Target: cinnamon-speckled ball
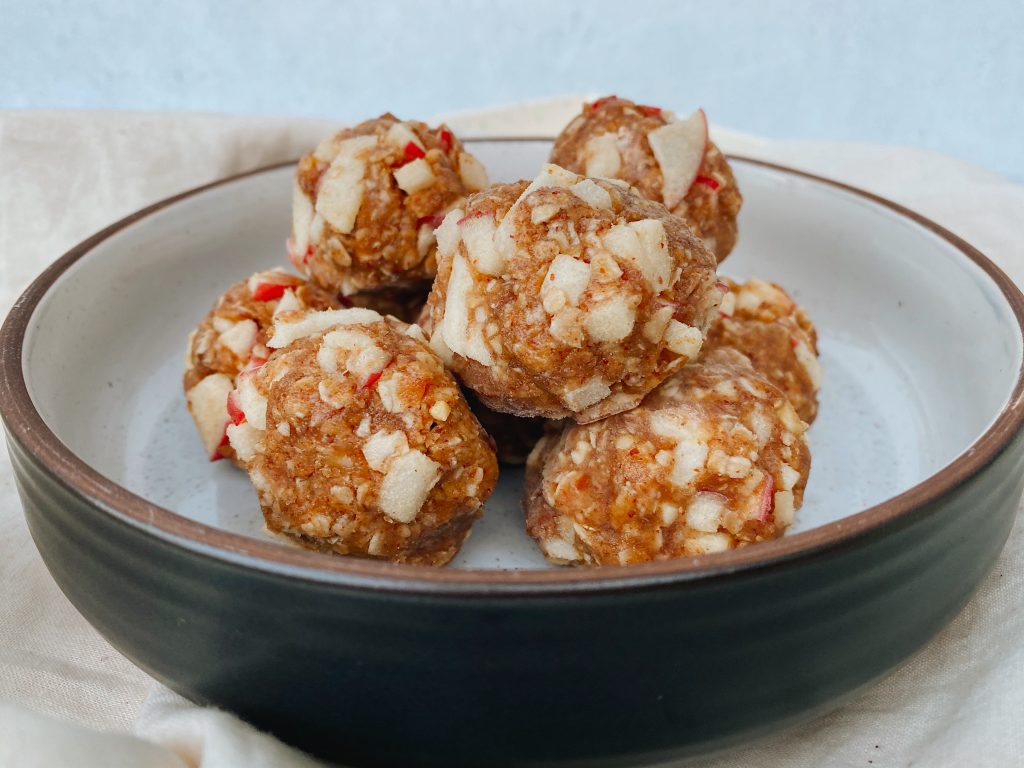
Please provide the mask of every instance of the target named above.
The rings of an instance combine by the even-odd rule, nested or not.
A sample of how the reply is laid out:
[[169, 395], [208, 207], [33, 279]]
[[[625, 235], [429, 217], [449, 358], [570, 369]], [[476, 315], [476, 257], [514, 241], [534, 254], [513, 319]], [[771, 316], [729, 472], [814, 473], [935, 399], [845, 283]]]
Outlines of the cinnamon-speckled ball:
[[668, 380], [637, 408], [593, 424], [569, 426], [559, 434], [543, 438], [528, 460], [524, 502], [527, 529], [548, 559], [559, 564], [618, 565], [714, 553], [778, 537], [793, 521], [795, 511], [800, 507], [810, 466], [810, 454], [804, 436], [806, 428], [783, 393], [751, 367], [749, 360], [735, 350], [721, 349], [712, 351]]
[[427, 287], [436, 270], [434, 231], [447, 211], [461, 204], [466, 194], [487, 186], [486, 171], [445, 125], [435, 129], [417, 121], [401, 121], [389, 113], [344, 130], [327, 139], [298, 163], [293, 193], [293, 224], [287, 252], [298, 270], [321, 286], [344, 295], [391, 287]]
[[251, 363], [261, 364], [270, 354], [266, 346], [267, 333], [275, 317], [287, 312], [333, 309], [340, 306], [333, 295], [302, 279], [279, 270], [256, 273], [247, 280], [231, 286], [217, 301], [214, 307], [189, 338], [183, 381], [188, 406], [202, 438], [207, 453], [212, 459], [235, 457], [225, 437], [225, 429], [232, 417], [228, 411], [227, 396], [234, 389], [236, 376]]
[[806, 312], [778, 285], [754, 278], [741, 284], [728, 280], [722, 280], [730, 289], [719, 308], [719, 318], [711, 325], [704, 351], [725, 347], [738, 350], [750, 359], [754, 367], [785, 393], [801, 418], [810, 425], [816, 417], [818, 408], [817, 394], [821, 385], [822, 373], [818, 356], [816, 331]]
[[464, 208], [451, 211], [438, 231], [438, 274], [428, 303], [433, 330], [430, 343], [463, 382], [491, 409], [518, 415], [593, 421], [633, 407], [667, 376], [697, 356], [721, 298], [713, 256], [678, 217], [619, 182], [587, 179], [554, 166], [546, 166], [534, 182], [498, 185], [471, 197]]
[[312, 548], [414, 564], [441, 565], [450, 561], [469, 534], [497, 480], [497, 466], [493, 449], [450, 374], [429, 347], [419, 328], [365, 309], [351, 308], [278, 319], [267, 342], [273, 352], [263, 366], [240, 375], [234, 397], [243, 416], [228, 428], [228, 438], [255, 486], [268, 528]]
[[551, 162], [589, 176], [623, 179], [649, 198], [663, 203], [674, 213], [681, 216], [721, 262], [731, 251], [737, 240], [737, 219], [742, 199], [729, 163], [715, 144], [707, 138], [704, 111], [699, 111], [686, 120], [680, 120], [668, 110], [637, 104], [626, 99], [611, 96], [585, 105], [580, 115], [573, 119], [556, 139], [550, 157]]

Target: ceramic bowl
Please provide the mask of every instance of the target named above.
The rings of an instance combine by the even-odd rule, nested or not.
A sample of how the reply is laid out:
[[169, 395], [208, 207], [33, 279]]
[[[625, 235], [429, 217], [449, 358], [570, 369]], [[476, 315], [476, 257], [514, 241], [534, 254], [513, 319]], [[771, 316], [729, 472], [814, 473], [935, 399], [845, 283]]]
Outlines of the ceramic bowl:
[[[123, 219], [77, 247], [49, 267], [18, 301], [3, 327], [0, 352], [0, 404], [21, 497], [34, 539], [56, 582], [91, 623], [141, 668], [190, 699], [223, 707], [311, 753], [359, 765], [613, 765], [666, 760], [743, 742], [821, 712], [897, 667], [953, 618], [989, 571], [1008, 536], [1023, 486], [1022, 324], [1024, 297], [981, 253], [930, 221], [873, 195], [786, 168], [736, 158], [734, 167], [745, 197], [739, 246], [721, 271], [737, 278], [766, 277], [788, 288], [818, 324], [825, 375], [819, 416], [810, 433], [815, 466], [797, 524], [780, 540], [709, 556], [621, 568], [559, 569], [546, 565], [522, 529], [521, 471], [504, 467], [499, 489], [456, 563], [444, 570], [402, 566], [303, 551], [266, 535], [250, 484], [229, 462], [208, 463], [185, 408], [180, 383], [184, 339], [226, 285], [280, 262], [289, 225], [291, 165], [260, 170], [185, 193]], [[550, 147], [540, 140], [474, 141], [474, 150], [499, 181], [532, 176]]]

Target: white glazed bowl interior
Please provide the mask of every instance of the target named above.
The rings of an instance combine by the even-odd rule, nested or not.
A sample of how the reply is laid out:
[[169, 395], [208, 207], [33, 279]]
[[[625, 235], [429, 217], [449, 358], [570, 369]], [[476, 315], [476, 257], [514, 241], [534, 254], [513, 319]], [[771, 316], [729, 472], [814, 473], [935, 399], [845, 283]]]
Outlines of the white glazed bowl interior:
[[[819, 181], [740, 161], [733, 164], [744, 196], [739, 245], [720, 271], [735, 278], [762, 277], [782, 284], [809, 312], [819, 331], [824, 377], [819, 418], [810, 431], [814, 465], [804, 504], [789, 536], [854, 514], [921, 483], [969, 449], [1008, 401], [1021, 365], [1022, 343], [1011, 307], [991, 279], [952, 244], [892, 209]], [[255, 537], [266, 537], [255, 496], [243, 474], [226, 462], [208, 463], [184, 405], [180, 379], [186, 337], [226, 287], [255, 271], [285, 263], [283, 244], [290, 225], [290, 167], [245, 177], [186, 198], [144, 217], [100, 243], [59, 278], [37, 308], [26, 340], [24, 365], [30, 394], [47, 425], [72, 451], [101, 474], [147, 500], [208, 525]], [[522, 471], [503, 467], [499, 489], [454, 565], [483, 568], [546, 567], [532, 542], [524, 533], [519, 505]], [[532, 177], [548, 153], [546, 142], [482, 142], [473, 147], [496, 181]]]

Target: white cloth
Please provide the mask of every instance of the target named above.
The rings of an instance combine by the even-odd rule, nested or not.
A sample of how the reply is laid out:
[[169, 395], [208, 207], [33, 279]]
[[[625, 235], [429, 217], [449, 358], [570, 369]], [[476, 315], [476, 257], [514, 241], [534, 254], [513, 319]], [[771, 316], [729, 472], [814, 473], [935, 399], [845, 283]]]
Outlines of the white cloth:
[[[124, 659], [77, 614], [50, 579], [27, 534], [7, 457], [0, 455], [0, 766], [130, 766], [141, 768], [316, 765], [312, 761], [224, 713], [196, 707], [166, 690]], [[117, 218], [171, 194], [229, 174], [297, 156], [333, 127], [323, 121], [253, 119], [204, 115], [145, 115], [125, 113], [0, 113], [0, 310], [4, 313], [27, 283], [60, 253]], [[755, 744], [704, 761], [708, 766], [780, 766], [946, 765], [999, 766], [1017, 763], [1024, 754], [1024, 535], [1018, 525], [995, 571], [975, 598], [944, 632], [898, 672], [828, 715]], [[852, 183], [898, 201], [947, 226], [993, 258], [1018, 282], [1024, 281], [1024, 190], [996, 174], [932, 153], [903, 148], [808, 142], [770, 142], [723, 131], [712, 132], [726, 150], [789, 164]], [[552, 135], [577, 110], [580, 99], [561, 100], [448, 117], [454, 128], [466, 135], [503, 134]]]

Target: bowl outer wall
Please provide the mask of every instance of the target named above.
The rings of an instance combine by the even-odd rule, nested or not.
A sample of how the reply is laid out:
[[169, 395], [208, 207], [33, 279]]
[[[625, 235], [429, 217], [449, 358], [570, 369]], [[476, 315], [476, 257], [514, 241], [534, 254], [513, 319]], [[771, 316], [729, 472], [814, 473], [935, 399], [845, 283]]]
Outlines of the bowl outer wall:
[[1024, 440], [1020, 434], [981, 471], [943, 497], [830, 553], [713, 579], [576, 595], [422, 594], [354, 589], [262, 571], [203, 555], [119, 520], [66, 486], [8, 434], [13, 464], [32, 535], [57, 583], [86, 618], [126, 656], [172, 689], [196, 701], [218, 705], [312, 753], [358, 765], [625, 765], [702, 753], [763, 734], [827, 708], [905, 661], [956, 615], [992, 567], [1011, 529], [1024, 482]]
[[[816, 531], [676, 568], [640, 566], [617, 578], [549, 579], [539, 572], [531, 582], [466, 583], [477, 576], [413, 581], [383, 574], [381, 568], [320, 569], [260, 564], [246, 550], [198, 544], [167, 524], [177, 516], [141, 502], [103, 478], [83, 476], [81, 464], [32, 414], [20, 415], [27, 396], [18, 374], [23, 328], [7, 319], [0, 348], [4, 418], [16, 478], [33, 536], [54, 578], [76, 606], [120, 651], [163, 682], [192, 699], [225, 707], [306, 750], [357, 765], [619, 765], [700, 753], [754, 737], [819, 712], [894, 668], [949, 622], [992, 567], [1012, 525], [1022, 488], [1022, 379], [993, 427], [949, 467], [897, 498]], [[964, 242], [906, 209], [850, 187], [823, 180], [895, 209], [945, 238], [983, 268], [1004, 292], [1020, 324], [1024, 299], [1004, 274]], [[148, 213], [143, 210], [85, 242], [50, 268], [19, 301], [21, 323], [52, 277], [110, 232]], [[814, 176], [759, 162], [799, 176]]]

